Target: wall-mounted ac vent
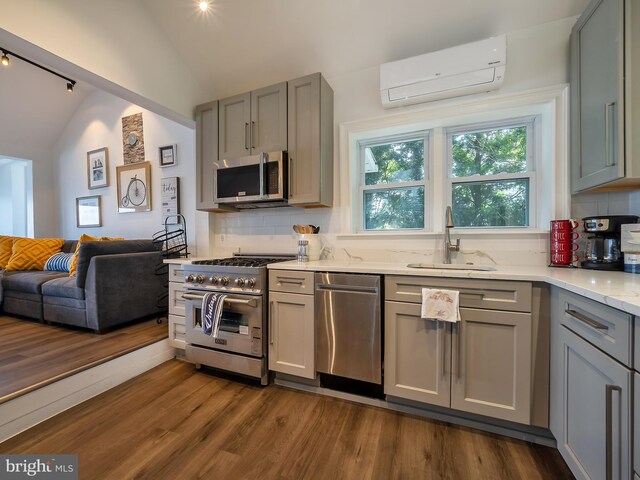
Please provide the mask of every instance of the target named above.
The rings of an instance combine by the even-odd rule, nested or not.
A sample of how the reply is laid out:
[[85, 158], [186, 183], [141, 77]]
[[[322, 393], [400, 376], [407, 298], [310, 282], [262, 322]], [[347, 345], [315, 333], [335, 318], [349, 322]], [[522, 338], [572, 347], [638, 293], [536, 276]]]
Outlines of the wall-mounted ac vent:
[[506, 35], [496, 37], [380, 65], [380, 88], [383, 107], [387, 108], [424, 102], [496, 89], [503, 83], [506, 65]]

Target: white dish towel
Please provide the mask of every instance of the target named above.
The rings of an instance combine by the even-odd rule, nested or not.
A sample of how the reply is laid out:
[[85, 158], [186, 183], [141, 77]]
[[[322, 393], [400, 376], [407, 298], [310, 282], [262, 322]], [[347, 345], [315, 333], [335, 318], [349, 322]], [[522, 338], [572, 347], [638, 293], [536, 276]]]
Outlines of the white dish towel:
[[422, 288], [422, 299], [421, 318], [445, 321], [454, 323], [460, 321], [459, 302], [459, 291], [453, 290], [434, 289]]

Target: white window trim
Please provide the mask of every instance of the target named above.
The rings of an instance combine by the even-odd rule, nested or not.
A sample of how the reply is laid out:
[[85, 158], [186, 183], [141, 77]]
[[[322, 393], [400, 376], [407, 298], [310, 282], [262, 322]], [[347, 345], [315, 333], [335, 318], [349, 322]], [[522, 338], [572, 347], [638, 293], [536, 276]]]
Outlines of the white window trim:
[[[429, 231], [430, 213], [429, 203], [427, 200], [430, 196], [430, 178], [429, 174], [430, 156], [431, 152], [430, 147], [430, 136], [429, 131], [420, 130], [418, 131], [406, 132], [400, 135], [394, 135], [386, 137], [377, 137], [373, 140], [369, 141], [360, 141], [358, 151], [359, 158], [358, 165], [358, 181], [359, 191], [358, 206], [355, 229], [357, 233], [407, 232], [424, 232]], [[385, 191], [400, 188], [419, 187], [424, 186], [424, 228], [379, 230], [365, 230], [364, 191]], [[424, 179], [420, 181], [400, 182], [384, 184], [364, 185], [364, 152], [367, 147], [402, 141], [417, 140], [419, 139], [424, 141], [424, 156], [423, 160], [424, 172]]]
[[[341, 233], [338, 238], [366, 238], [431, 236], [441, 234], [444, 228], [445, 193], [440, 182], [435, 181], [424, 203], [429, 203], [434, 214], [431, 219], [429, 231], [419, 233], [412, 231], [371, 232], [359, 233], [357, 229], [359, 201], [358, 143], [367, 139], [405, 133], [410, 130], [434, 130], [430, 139], [430, 159], [436, 158], [432, 152], [445, 149], [445, 140], [441, 125], [487, 122], [504, 118], [540, 114], [542, 121], [538, 131], [541, 154], [536, 188], [538, 197], [546, 202], [537, 210], [535, 227], [519, 227], [484, 229], [459, 229], [456, 233], [464, 235], [518, 235], [527, 234], [538, 235], [548, 231], [549, 220], [556, 218], [566, 218], [570, 215], [568, 116], [568, 85], [557, 85], [523, 92], [491, 94], [440, 102], [426, 108], [411, 109], [370, 119], [341, 123], [339, 127], [340, 137], [340, 177]], [[429, 178], [446, 178], [445, 166], [432, 160], [429, 164]]]
[[[537, 228], [538, 220], [537, 216], [539, 197], [537, 186], [537, 178], [541, 155], [540, 134], [539, 130], [540, 120], [540, 115], [531, 115], [533, 116], [509, 118], [498, 121], [448, 127], [444, 129], [446, 144], [445, 162], [447, 162], [446, 175], [444, 180], [446, 185], [446, 198], [448, 202], [452, 202], [452, 192], [453, 184], [462, 183], [483, 182], [517, 179], [529, 179], [529, 203], [528, 226], [524, 227], [519, 226], [499, 227], [462, 227], [465, 231], [478, 230], [508, 230], [515, 229], [519, 230]], [[462, 132], [469, 133], [504, 128], [517, 125], [527, 126], [527, 172], [507, 174], [482, 175], [466, 177], [452, 177], [451, 136]]]

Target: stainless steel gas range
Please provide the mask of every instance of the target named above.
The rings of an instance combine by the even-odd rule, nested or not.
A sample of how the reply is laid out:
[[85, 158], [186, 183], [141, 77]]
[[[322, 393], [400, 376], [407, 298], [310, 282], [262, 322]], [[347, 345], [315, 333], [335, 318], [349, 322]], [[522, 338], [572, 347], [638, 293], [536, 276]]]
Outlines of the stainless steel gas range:
[[[268, 384], [267, 351], [267, 297], [268, 287], [267, 264], [295, 259], [294, 255], [238, 255], [230, 258], [196, 261], [184, 266], [185, 278], [185, 312], [186, 358], [194, 363], [198, 369], [202, 365], [259, 379], [262, 385]], [[216, 338], [204, 333], [202, 326], [202, 304], [204, 295], [208, 292], [223, 293], [227, 295], [225, 299], [219, 325], [219, 332]]]

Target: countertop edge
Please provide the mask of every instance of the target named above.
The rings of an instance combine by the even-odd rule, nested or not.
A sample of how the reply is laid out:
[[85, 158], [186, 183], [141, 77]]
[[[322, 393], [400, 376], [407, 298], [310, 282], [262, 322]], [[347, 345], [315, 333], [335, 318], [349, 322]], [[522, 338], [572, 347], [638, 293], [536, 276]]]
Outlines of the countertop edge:
[[634, 315], [640, 315], [640, 276], [619, 272], [610, 272], [581, 269], [559, 269], [548, 267], [498, 267], [493, 271], [452, 270], [444, 269], [417, 269], [409, 268], [404, 264], [377, 262], [359, 262], [339, 263], [320, 261], [303, 263], [294, 261], [271, 264], [266, 268], [276, 270], [323, 271], [339, 273], [363, 273], [386, 275], [420, 276], [493, 280], [522, 281], [544, 283], [567, 290], [612, 307]]

